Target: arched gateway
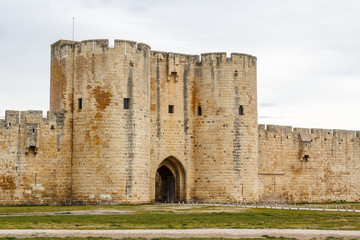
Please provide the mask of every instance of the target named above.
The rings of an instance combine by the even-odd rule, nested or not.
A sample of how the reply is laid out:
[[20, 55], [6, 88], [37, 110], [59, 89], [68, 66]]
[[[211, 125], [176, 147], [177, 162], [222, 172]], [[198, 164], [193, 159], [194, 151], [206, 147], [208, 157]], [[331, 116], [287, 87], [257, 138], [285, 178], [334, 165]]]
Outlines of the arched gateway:
[[185, 191], [185, 173], [184, 169], [182, 165], [176, 158], [172, 157], [168, 157], [163, 161], [160, 164], [157, 169], [155, 179], [155, 202], [169, 202], [184, 201], [186, 196]]

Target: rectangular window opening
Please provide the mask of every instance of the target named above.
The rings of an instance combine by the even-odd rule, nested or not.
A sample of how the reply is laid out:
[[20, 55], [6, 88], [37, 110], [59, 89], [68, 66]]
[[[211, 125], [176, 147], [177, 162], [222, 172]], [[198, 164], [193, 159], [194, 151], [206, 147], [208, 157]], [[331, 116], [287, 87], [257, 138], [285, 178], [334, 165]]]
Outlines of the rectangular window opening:
[[129, 109], [130, 107], [130, 98], [124, 98], [124, 109]]
[[239, 106], [239, 115], [244, 115], [244, 111], [243, 106]]
[[201, 116], [202, 114], [202, 110], [201, 106], [198, 106], [197, 113], [198, 116]]
[[78, 101], [78, 109], [80, 109], [81, 111], [82, 107], [82, 98], [79, 98]]
[[171, 72], [171, 80], [174, 82], [178, 81], [177, 80], [177, 72]]
[[34, 153], [32, 154], [37, 154], [37, 150], [36, 146], [29, 146], [28, 151]]
[[168, 109], [169, 113], [174, 113], [174, 105], [169, 105], [169, 108]]

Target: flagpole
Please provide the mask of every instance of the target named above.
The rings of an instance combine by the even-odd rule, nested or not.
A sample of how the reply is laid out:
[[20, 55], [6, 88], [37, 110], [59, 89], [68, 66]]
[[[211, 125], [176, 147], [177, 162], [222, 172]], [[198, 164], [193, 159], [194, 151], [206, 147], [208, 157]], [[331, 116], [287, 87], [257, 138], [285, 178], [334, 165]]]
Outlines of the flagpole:
[[72, 31], [73, 29], [72, 34], [72, 39], [74, 42], [74, 35], [75, 37], [74, 33], [75, 35], [74, 21], [74, 16], [73, 19], [73, 27]]

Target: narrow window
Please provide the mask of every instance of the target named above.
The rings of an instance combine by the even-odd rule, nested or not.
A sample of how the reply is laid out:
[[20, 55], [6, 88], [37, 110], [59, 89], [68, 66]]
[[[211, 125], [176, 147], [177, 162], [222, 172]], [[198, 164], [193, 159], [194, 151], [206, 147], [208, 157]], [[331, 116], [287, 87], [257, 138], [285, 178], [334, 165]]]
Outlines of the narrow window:
[[174, 105], [169, 105], [169, 110], [168, 108], [169, 113], [174, 113]]
[[37, 153], [36, 146], [29, 146], [29, 151], [34, 153], [35, 155]]
[[33, 127], [32, 132], [35, 133], [35, 129]]
[[198, 106], [197, 111], [197, 115], [200, 116], [202, 115], [202, 110], [201, 106]]
[[78, 101], [78, 109], [82, 109], [82, 98], [79, 98]]
[[244, 111], [243, 106], [239, 106], [239, 115], [244, 115]]
[[130, 98], [124, 98], [124, 109], [129, 109], [130, 107]]

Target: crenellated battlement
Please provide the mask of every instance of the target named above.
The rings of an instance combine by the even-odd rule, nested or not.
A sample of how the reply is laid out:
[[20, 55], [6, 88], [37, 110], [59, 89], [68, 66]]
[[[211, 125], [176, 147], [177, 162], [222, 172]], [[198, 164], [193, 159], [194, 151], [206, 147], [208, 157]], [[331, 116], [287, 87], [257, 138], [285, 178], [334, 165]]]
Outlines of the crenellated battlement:
[[260, 135], [261, 133], [278, 134], [291, 135], [289, 134], [298, 135], [301, 133], [306, 133], [311, 134], [312, 138], [319, 137], [341, 137], [360, 138], [360, 131], [345, 130], [337, 129], [324, 129], [302, 128], [293, 128], [292, 126], [288, 126], [270, 125], [259, 124], [258, 127]]
[[254, 56], [248, 54], [238, 53], [232, 53], [230, 54], [230, 58], [228, 58], [226, 52], [212, 52], [208, 53], [202, 53], [201, 56], [201, 63], [204, 64], [214, 64], [214, 63], [218, 65], [220, 64], [224, 64], [230, 62], [234, 64], [238, 64], [243, 66], [245, 69], [246, 65], [248, 67], [255, 67], [256, 65], [257, 58]]
[[166, 62], [168, 71], [169, 78], [170, 80], [171, 74], [176, 74], [176, 80], [178, 80], [178, 76], [179, 66], [184, 65], [184, 63], [188, 63], [196, 65], [197, 67], [208, 66], [215, 66], [219, 67], [227, 64], [231, 64], [236, 65], [236, 69], [230, 69], [237, 75], [239, 70], [248, 68], [252, 68], [256, 69], [256, 57], [247, 54], [237, 53], [231, 53], [230, 58], [227, 56], [226, 52], [219, 52], [205, 53], [198, 55], [193, 55], [170, 52], [156, 51], [151, 51], [151, 57], [157, 62]]
[[[17, 138], [18, 144], [25, 143], [25, 149], [24, 153], [26, 154], [32, 151], [35, 155], [38, 151], [39, 147], [39, 143], [44, 136], [45, 135], [49, 135], [49, 133], [60, 133], [54, 129], [62, 130], [64, 126], [64, 112], [48, 112], [46, 117], [43, 116], [43, 111], [32, 110], [24, 111], [19, 111], [8, 110], [6, 113], [5, 119], [0, 120], [0, 133], [9, 132], [9, 133], [16, 131]], [[8, 136], [7, 134], [0, 137], [0, 141], [8, 138], [11, 134]]]
[[[136, 41], [126, 40], [114, 40], [114, 45], [110, 45], [108, 39], [90, 39], [88, 40], [78, 41], [60, 40], [51, 45], [53, 53], [57, 49], [61, 50], [62, 56], [66, 56], [69, 54], [65, 49], [75, 49], [77, 56], [92, 54], [107, 54], [107, 53], [123, 55], [124, 56], [139, 53], [150, 50], [151, 48], [148, 44], [142, 43], [137, 43]], [[256, 67], [257, 58], [251, 55], [242, 53], [231, 53], [229, 58], [226, 52], [219, 52], [201, 53], [200, 55], [182, 54], [183, 53], [166, 52], [154, 50], [150, 52], [152, 58], [157, 58], [157, 61], [160, 61], [174, 59], [172, 60], [180, 64], [189, 61], [200, 66], [210, 64], [217, 65], [229, 63], [236, 64], [244, 68], [248, 67], [249, 68]]]
[[360, 131], [353, 131], [334, 129], [296, 128], [290, 126], [268, 125], [258, 125], [257, 102], [257, 57], [242, 53], [211, 52], [195, 55], [151, 50], [149, 45], [128, 40], [89, 39], [82, 41], [59, 40], [51, 46], [50, 112], [35, 111], [6, 111], [4, 118], [0, 120], [0, 204], [133, 204], [158, 201], [162, 202], [189, 201], [246, 202], [271, 201], [293, 202], [360, 201], [359, 173], [360, 167]]
[[181, 63], [187, 62], [185, 61], [188, 60], [192, 63], [198, 63], [200, 58], [200, 56], [198, 55], [184, 54], [180, 53], [168, 52], [152, 50], [151, 52], [151, 56], [152, 58], [156, 58], [158, 62], [166, 61], [167, 60], [171, 60], [176, 61], [176, 58], [178, 58], [178, 62]]
[[0, 119], [0, 129], [8, 129], [15, 126], [20, 126], [28, 124], [38, 124], [53, 125], [53, 129], [55, 126], [62, 127], [63, 127], [64, 123], [64, 112], [49, 112], [48, 110], [46, 117], [44, 117], [43, 112], [44, 111], [32, 110], [24, 111], [6, 110], [5, 113], [5, 117], [4, 119]]
[[[126, 40], [120, 40], [118, 39], [114, 40], [114, 45], [109, 44], [109, 39], [90, 39], [88, 40], [78, 41], [60, 40], [51, 45], [52, 51], [57, 48], [62, 50], [66, 49], [75, 49], [77, 56], [89, 54], [99, 54], [114, 53], [125, 56], [131, 54], [141, 53], [141, 52], [150, 50], [151, 48], [150, 46], [144, 43], [137, 43], [136, 41]], [[63, 56], [66, 56], [65, 51]]]

